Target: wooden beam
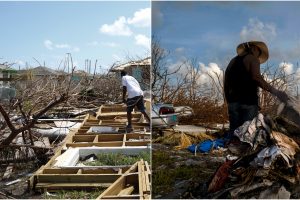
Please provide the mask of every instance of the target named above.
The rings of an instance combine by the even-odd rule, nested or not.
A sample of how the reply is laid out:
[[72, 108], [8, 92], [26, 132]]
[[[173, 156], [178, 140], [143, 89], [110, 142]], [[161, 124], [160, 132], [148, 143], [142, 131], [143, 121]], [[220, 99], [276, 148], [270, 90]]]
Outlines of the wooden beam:
[[98, 141], [101, 142], [116, 141], [123, 141], [124, 137], [124, 134], [99, 134], [98, 137]]
[[83, 143], [68, 143], [67, 142], [66, 147], [70, 147], [74, 148], [79, 147], [89, 147], [93, 146], [102, 147], [121, 147], [123, 143], [122, 141], [111, 141], [109, 142], [99, 142], [95, 143], [91, 142]]
[[81, 184], [75, 183], [37, 183], [36, 185], [36, 189], [41, 189], [54, 190], [71, 189], [82, 189], [103, 188], [107, 188], [112, 184], [110, 183], [79, 183]]
[[127, 141], [125, 144], [125, 146], [146, 146], [151, 143], [151, 140], [146, 140], [148, 141]]
[[45, 168], [47, 169], [43, 169], [42, 174], [77, 174], [77, 173], [79, 169], [59, 169], [49, 168]]
[[121, 190], [118, 194], [117, 196], [120, 196], [131, 195], [134, 190], [134, 186], [130, 186], [126, 188]]
[[100, 198], [103, 199], [140, 199], [141, 196], [137, 194], [133, 194], [135, 195], [126, 195], [122, 196], [112, 195], [108, 195]]
[[116, 181], [120, 176], [119, 174], [40, 174], [36, 176], [39, 183], [80, 183], [112, 183]]

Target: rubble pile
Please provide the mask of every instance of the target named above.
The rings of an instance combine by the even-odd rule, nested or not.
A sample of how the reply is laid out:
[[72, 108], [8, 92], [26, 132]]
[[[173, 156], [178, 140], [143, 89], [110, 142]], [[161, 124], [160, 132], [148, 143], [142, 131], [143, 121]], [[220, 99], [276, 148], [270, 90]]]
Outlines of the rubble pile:
[[294, 102], [288, 102], [280, 112], [280, 116], [273, 120], [266, 116], [260, 114], [251, 121], [245, 122], [242, 126], [235, 130], [234, 135], [236, 138], [228, 147], [229, 151], [239, 157], [231, 160], [229, 159], [218, 168], [208, 185], [208, 198], [271, 198], [273, 199], [300, 198], [300, 150], [299, 145], [300, 123], [298, 122], [300, 118], [300, 110], [298, 104]]

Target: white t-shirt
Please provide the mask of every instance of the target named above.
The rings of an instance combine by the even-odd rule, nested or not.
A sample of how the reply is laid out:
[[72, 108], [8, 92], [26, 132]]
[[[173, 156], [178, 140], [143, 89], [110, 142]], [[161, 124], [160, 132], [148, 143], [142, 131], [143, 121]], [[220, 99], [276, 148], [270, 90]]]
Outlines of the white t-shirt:
[[143, 91], [142, 91], [138, 82], [134, 77], [127, 75], [126, 75], [122, 77], [122, 85], [125, 86], [126, 86], [128, 94], [128, 98], [132, 98], [136, 96], [140, 96], [143, 95]]

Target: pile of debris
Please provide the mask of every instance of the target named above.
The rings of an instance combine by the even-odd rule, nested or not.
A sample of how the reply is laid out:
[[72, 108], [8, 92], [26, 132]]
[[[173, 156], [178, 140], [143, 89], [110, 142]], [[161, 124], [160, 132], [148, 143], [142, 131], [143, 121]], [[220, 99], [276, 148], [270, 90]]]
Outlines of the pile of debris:
[[245, 122], [242, 126], [235, 130], [234, 134], [238, 139], [231, 143], [228, 148], [230, 152], [238, 156], [232, 159], [227, 159], [227, 161], [221, 165], [214, 175], [208, 186], [208, 198], [270, 198], [275, 199], [296, 198], [300, 198], [300, 150], [299, 145], [300, 121], [300, 103], [291, 99], [279, 112], [280, 117], [273, 120], [266, 116], [260, 114], [252, 120]]

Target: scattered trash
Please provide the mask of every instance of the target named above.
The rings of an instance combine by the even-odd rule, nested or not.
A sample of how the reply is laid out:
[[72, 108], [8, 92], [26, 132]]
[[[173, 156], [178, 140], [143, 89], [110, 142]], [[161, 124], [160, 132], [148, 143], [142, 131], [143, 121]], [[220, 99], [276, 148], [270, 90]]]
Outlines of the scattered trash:
[[13, 171], [14, 166], [13, 165], [11, 162], [7, 167], [3, 176], [2, 179], [8, 179], [11, 175]]
[[279, 157], [283, 159], [284, 160], [287, 167], [289, 168], [293, 166], [292, 164], [292, 160], [289, 149], [287, 149], [283, 147], [281, 148], [275, 145], [272, 145], [274, 146], [264, 148], [264, 149], [257, 154], [257, 157], [253, 162], [249, 163], [253, 166], [262, 166], [262, 167], [267, 169], [275, 165], [272, 165], [276, 162]]
[[242, 143], [243, 142], [247, 143], [253, 148], [251, 149], [255, 150], [259, 144], [264, 146], [268, 145], [266, 143], [267, 135], [271, 132], [270, 129], [269, 125], [266, 124], [264, 117], [260, 112], [257, 117], [250, 121], [247, 121], [241, 126], [234, 131], [234, 135], [238, 137]]
[[259, 196], [259, 199], [290, 199], [291, 193], [289, 191], [288, 192], [284, 186], [279, 187], [281, 188], [269, 188], [261, 192]]
[[210, 183], [208, 188], [208, 192], [214, 192], [218, 191], [223, 188], [224, 185], [228, 178], [229, 174], [229, 170], [233, 164], [235, 162], [232, 160], [228, 160], [230, 161], [227, 161], [220, 167], [219, 168], [213, 177], [213, 178]]
[[57, 195], [55, 194], [51, 194], [53, 193], [46, 192], [47, 197], [48, 196], [57, 197]]
[[300, 148], [296, 141], [292, 138], [278, 131], [285, 128], [278, 124], [274, 126], [272, 120], [260, 114], [254, 119], [246, 122], [241, 126], [235, 130], [234, 135], [237, 136], [239, 141], [234, 140], [229, 144], [228, 149], [237, 156], [227, 156], [227, 161], [219, 167], [209, 184], [208, 192], [212, 195], [213, 198], [228, 197], [228, 195], [232, 198], [260, 198], [283, 199], [292, 197], [291, 191], [295, 188], [299, 187], [300, 173]]
[[9, 182], [8, 182], [4, 185], [7, 186], [17, 183], [21, 181], [21, 179], [16, 179], [16, 180]]

